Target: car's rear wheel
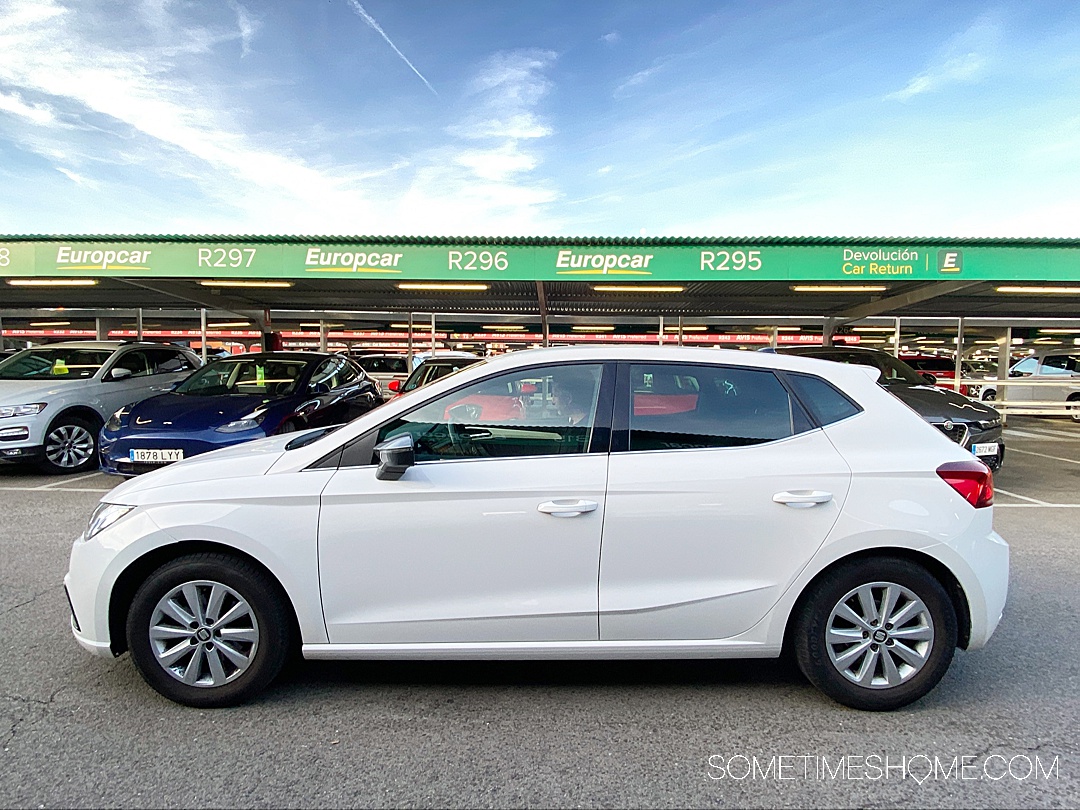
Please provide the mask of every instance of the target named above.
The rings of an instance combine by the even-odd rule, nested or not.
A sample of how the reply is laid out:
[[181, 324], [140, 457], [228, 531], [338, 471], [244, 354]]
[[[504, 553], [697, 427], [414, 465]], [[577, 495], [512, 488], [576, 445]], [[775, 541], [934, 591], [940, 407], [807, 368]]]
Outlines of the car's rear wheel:
[[97, 426], [82, 418], [70, 416], [60, 418], [50, 426], [44, 441], [44, 454], [37, 466], [46, 474], [73, 474], [97, 469], [99, 464], [98, 453]]
[[990, 390], [983, 394], [982, 399], [984, 401], [996, 401], [996, 391]]
[[149, 685], [167, 698], [186, 705], [204, 708], [230, 706], [246, 701], [266, 687], [280, 671], [290, 650], [290, 625], [288, 609], [278, 588], [263, 572], [250, 563], [223, 554], [207, 553], [182, 557], [167, 563], [150, 575], [136, 593], [127, 620], [127, 640], [135, 665]]
[[1069, 404], [1067, 407], [1072, 420], [1076, 422], [1080, 422], [1080, 396], [1073, 395], [1069, 399]]
[[927, 570], [910, 561], [896, 558], [866, 558], [842, 565], [829, 572], [812, 587], [795, 627], [794, 646], [799, 668], [812, 683], [835, 700], [853, 708], [876, 711], [897, 709], [924, 696], [938, 683], [948, 669], [958, 639], [956, 613], [944, 588]]

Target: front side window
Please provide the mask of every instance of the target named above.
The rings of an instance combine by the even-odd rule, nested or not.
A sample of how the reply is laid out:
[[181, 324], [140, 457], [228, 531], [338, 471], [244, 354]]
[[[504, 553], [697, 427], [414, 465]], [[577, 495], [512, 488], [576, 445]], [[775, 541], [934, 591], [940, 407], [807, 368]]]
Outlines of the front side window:
[[191, 371], [197, 366], [189, 356], [182, 352], [170, 349], [150, 349], [146, 351], [149, 360], [152, 374], [180, 373]]
[[1032, 356], [1023, 359], [1014, 365], [1010, 373], [1013, 376], [1025, 376], [1034, 374], [1038, 366], [1038, 359]]
[[132, 377], [137, 377], [146, 376], [150, 374], [148, 363], [147, 352], [141, 351], [130, 351], [121, 355], [115, 363], [114, 368], [120, 368], [130, 370]]
[[91, 350], [59, 347], [34, 349], [22, 351], [0, 362], [0, 379], [41, 379], [58, 380], [91, 378], [105, 364], [112, 352], [107, 350]]
[[1065, 354], [1051, 355], [1044, 358], [1041, 369], [1039, 373], [1047, 375], [1071, 375], [1076, 372], [1077, 360], [1076, 356]]
[[695, 366], [666, 364], [646, 365], [630, 366], [631, 402], [629, 450], [664, 450], [745, 446], [786, 438], [810, 429], [812, 425], [800, 406], [792, 400], [787, 390], [771, 371], [714, 366]]
[[426, 461], [469, 458], [531, 456], [587, 452], [592, 435], [602, 368], [599, 364], [553, 366], [516, 371], [490, 378], [449, 393], [384, 426], [378, 433], [378, 442], [406, 433], [413, 435], [417, 461]]
[[356, 380], [359, 374], [356, 368], [343, 357], [334, 357], [326, 360], [316, 369], [309, 384], [313, 386], [320, 385], [326, 386], [327, 390], [332, 390], [349, 384]]

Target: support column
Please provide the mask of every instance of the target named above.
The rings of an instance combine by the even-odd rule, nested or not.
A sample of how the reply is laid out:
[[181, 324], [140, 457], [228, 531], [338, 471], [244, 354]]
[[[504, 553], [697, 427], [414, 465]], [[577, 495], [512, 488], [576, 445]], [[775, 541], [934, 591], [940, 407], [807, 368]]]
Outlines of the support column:
[[201, 358], [204, 365], [207, 361], [207, 310], [203, 307], [200, 311], [200, 325], [201, 347]]
[[664, 344], [664, 317], [661, 315], [659, 318], [659, 326], [658, 345], [663, 346]]
[[328, 348], [327, 343], [328, 328], [325, 319], [320, 318], [319, 327], [319, 352], [326, 352]]
[[959, 393], [961, 385], [961, 379], [963, 375], [962, 368], [962, 360], [964, 345], [964, 317], [958, 318], [958, 328], [955, 359], [954, 370], [954, 391]]
[[436, 353], [436, 317], [435, 313], [431, 313], [430, 319], [431, 339], [431, 354], [433, 358]]
[[772, 326], [770, 333], [770, 348], [776, 349], [778, 345], [778, 340], [779, 330], [778, 326]]
[[136, 339], [141, 342], [143, 339], [143, 312], [142, 308], [137, 309], [136, 328], [137, 336], [136, 334]]
[[892, 351], [894, 357], [898, 358], [900, 351], [901, 329], [901, 318], [896, 316], [895, 321], [894, 335]]
[[683, 339], [683, 317], [681, 314], [678, 319], [678, 341], [677, 345], [681, 348], [684, 344]]
[[407, 354], [407, 365], [411, 373], [413, 366], [413, 356], [414, 352], [413, 343], [413, 313], [409, 311], [408, 315]]
[[[998, 363], [998, 382], [1009, 379], [1009, 370], [1011, 363], [1012, 327], [1011, 326], [1006, 329], [1003, 345], [999, 346]], [[1006, 404], [1007, 399], [1008, 385], [998, 385], [996, 388], [996, 398], [1002, 405]], [[1003, 427], [1006, 423], [1007, 417], [1003, 411], [1001, 415]]]
[[550, 343], [550, 335], [548, 317], [548, 309], [546, 299], [546, 291], [543, 281], [536, 281], [538, 303], [540, 312], [543, 339], [542, 346], [546, 348]]

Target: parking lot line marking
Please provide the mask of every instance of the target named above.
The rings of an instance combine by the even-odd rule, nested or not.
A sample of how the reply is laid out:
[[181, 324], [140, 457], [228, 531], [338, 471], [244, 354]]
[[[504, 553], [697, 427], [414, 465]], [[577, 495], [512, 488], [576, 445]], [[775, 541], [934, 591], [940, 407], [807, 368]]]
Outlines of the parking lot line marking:
[[1027, 454], [1049, 459], [1075, 464], [1080, 464], [1080, 460], [1064, 458], [1026, 450], [1022, 450], [1010, 447], [1007, 452], [1016, 453]]
[[32, 488], [34, 489], [41, 490], [60, 487], [62, 484], [72, 483], [99, 475], [101, 473], [95, 472], [72, 478], [63, 478], [57, 481], [47, 484]]
[[1080, 504], [1049, 504], [1024, 503], [1020, 504], [994, 504], [994, 508], [1080, 508]]
[[1004, 495], [1023, 500], [1036, 504], [1043, 505], [1048, 505], [1048, 502], [1026, 496], [1021, 495], [1002, 489], [999, 487], [995, 487], [995, 493], [1000, 493]]
[[1080, 440], [1080, 435], [1065, 433], [1066, 432], [1048, 433], [1038, 433], [1020, 430], [1010, 429], [1006, 429], [1003, 433], [1008, 438], [1021, 438], [1048, 441], [1052, 441], [1071, 440], [1075, 441]]

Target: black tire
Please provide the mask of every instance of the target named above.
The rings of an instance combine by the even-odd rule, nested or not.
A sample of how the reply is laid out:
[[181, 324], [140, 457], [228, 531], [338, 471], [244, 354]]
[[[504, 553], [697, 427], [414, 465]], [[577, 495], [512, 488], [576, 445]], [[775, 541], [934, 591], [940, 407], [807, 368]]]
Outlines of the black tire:
[[61, 416], [48, 427], [44, 443], [44, 454], [36, 465], [43, 472], [50, 475], [60, 475], [82, 473], [98, 469], [100, 463], [98, 437], [101, 425], [76, 416]]
[[983, 394], [982, 401], [996, 401], [996, 390], [991, 390]]
[[[807, 678], [825, 694], [848, 707], [870, 711], [886, 711], [900, 708], [924, 696], [940, 681], [951, 663], [958, 636], [956, 612], [943, 586], [924, 567], [900, 558], [876, 557], [851, 561], [827, 573], [811, 587], [794, 627], [793, 644], [800, 669]], [[895, 599], [890, 615], [903, 619], [897, 627], [881, 621], [875, 628], [870, 621], [862, 625], [844, 619], [844, 606], [856, 605], [854, 612], [864, 619], [885, 605], [887, 584], [900, 590], [890, 592]], [[857, 590], [869, 588], [873, 610], [862, 609]], [[913, 596], [910, 619], [902, 618], [909, 598]], [[830, 627], [837, 635], [845, 640], [829, 642]], [[855, 680], [860, 673], [868, 674], [863, 684]], [[847, 659], [834, 664], [835, 658]]]
[[[146, 682], [161, 695], [184, 705], [200, 708], [212, 708], [238, 705], [259, 693], [279, 674], [292, 645], [291, 609], [283, 592], [268, 576], [249, 562], [221, 553], [201, 553], [174, 559], [154, 571], [136, 592], [127, 618], [126, 634], [133, 661]], [[187, 608], [198, 626], [185, 627], [173, 616], [159, 609], [168, 599], [171, 610]], [[191, 588], [200, 607], [191, 610]], [[151, 639], [151, 627], [160, 636], [157, 641]], [[180, 679], [189, 674], [194, 684]], [[210, 615], [215, 608], [222, 611], [218, 616]], [[248, 663], [240, 665], [234, 661], [245, 659]], [[215, 606], [215, 595], [223, 595]], [[212, 665], [211, 658], [217, 661], [217, 670]]]

